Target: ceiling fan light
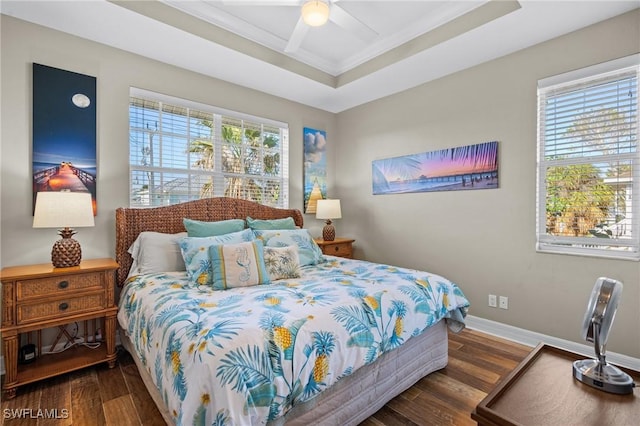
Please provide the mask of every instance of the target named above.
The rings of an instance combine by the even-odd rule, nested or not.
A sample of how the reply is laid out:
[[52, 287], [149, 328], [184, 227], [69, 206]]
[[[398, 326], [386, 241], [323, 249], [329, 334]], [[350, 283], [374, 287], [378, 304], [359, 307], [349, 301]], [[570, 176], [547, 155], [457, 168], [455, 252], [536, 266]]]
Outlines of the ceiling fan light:
[[329, 5], [325, 1], [317, 0], [310, 0], [305, 3], [302, 7], [302, 11], [301, 12], [303, 20], [307, 25], [316, 27], [324, 25], [327, 21], [329, 17]]

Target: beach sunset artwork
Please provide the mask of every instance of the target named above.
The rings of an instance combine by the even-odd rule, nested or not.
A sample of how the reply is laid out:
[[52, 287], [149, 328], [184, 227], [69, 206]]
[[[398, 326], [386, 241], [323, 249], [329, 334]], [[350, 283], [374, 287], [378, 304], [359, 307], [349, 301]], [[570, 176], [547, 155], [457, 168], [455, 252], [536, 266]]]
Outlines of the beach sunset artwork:
[[316, 214], [317, 200], [326, 198], [326, 164], [327, 166], [326, 154], [327, 136], [325, 131], [305, 127], [303, 130], [304, 152], [304, 213], [311, 214]]
[[34, 63], [33, 68], [33, 147], [32, 166], [34, 207], [37, 192], [58, 191], [89, 192], [92, 196], [94, 216], [97, 212], [96, 195], [96, 78], [89, 76]]
[[452, 148], [372, 161], [372, 186], [374, 195], [402, 193], [463, 190], [487, 189], [498, 188], [498, 141], [484, 143]]

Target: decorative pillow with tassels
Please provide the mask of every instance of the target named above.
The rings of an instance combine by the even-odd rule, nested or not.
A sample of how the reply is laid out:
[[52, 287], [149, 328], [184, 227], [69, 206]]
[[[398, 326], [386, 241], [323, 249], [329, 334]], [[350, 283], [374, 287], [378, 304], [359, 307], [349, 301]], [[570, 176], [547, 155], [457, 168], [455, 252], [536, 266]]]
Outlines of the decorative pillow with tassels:
[[215, 245], [209, 246], [209, 256], [211, 261], [212, 279], [213, 288], [217, 290], [222, 290], [230, 288], [243, 287], [265, 284], [270, 283], [270, 277], [265, 267], [265, 263], [263, 255], [263, 245], [261, 241], [257, 240], [255, 241], [233, 244]]

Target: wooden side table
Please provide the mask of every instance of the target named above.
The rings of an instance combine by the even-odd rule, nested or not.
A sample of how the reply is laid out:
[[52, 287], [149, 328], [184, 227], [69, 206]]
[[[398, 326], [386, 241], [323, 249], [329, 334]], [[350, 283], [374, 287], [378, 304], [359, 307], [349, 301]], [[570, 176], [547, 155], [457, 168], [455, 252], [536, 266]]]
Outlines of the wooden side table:
[[321, 238], [313, 239], [318, 244], [322, 251], [326, 255], [330, 255], [347, 258], [353, 258], [353, 250], [352, 245], [355, 240], [354, 239], [342, 238], [337, 237], [332, 241], [326, 241]]
[[[15, 397], [17, 387], [29, 383], [107, 361], [110, 368], [114, 367], [116, 359], [115, 338], [117, 307], [115, 303], [115, 271], [119, 265], [112, 259], [83, 260], [79, 266], [64, 268], [55, 268], [50, 264], [29, 265], [4, 268], [0, 273], [2, 284], [2, 313], [1, 330], [6, 371], [3, 390], [7, 398]], [[70, 323], [97, 319], [103, 320], [102, 343], [96, 350], [81, 346], [74, 346], [60, 353], [43, 355], [41, 338], [37, 339], [36, 351], [38, 356], [32, 363], [18, 365], [20, 334], [36, 331], [39, 337], [42, 329], [63, 326]]]
[[[540, 343], [531, 354], [484, 399], [479, 404], [470, 416], [481, 426], [531, 425], [540, 426], [572, 425], [591, 426], [614, 425], [628, 425], [637, 424], [640, 413], [640, 388], [636, 387], [632, 394], [624, 395], [608, 393], [588, 386], [574, 379], [572, 369], [573, 361], [587, 357]], [[626, 369], [637, 384], [640, 379], [640, 373]]]

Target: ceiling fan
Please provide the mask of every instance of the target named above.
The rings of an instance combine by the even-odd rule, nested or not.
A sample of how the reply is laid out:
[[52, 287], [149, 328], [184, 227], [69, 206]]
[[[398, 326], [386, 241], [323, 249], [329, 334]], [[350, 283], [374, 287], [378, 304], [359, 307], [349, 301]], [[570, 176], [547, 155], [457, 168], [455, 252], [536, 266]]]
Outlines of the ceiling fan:
[[586, 341], [593, 342], [597, 359], [578, 360], [573, 363], [573, 375], [579, 381], [597, 389], [616, 394], [632, 394], [635, 384], [630, 376], [612, 364], [607, 363], [605, 356], [605, 348], [607, 340], [616, 312], [623, 286], [621, 282], [613, 279], [601, 277], [597, 279], [590, 298], [583, 322], [582, 335]]
[[[299, 18], [284, 50], [290, 53], [296, 51], [302, 43], [311, 26], [321, 26], [328, 20], [346, 30], [355, 36], [366, 42], [371, 42], [378, 36], [377, 32], [362, 22], [339, 5], [340, 0], [270, 0], [266, 1], [254, 0], [226, 0], [222, 4], [235, 6], [244, 5], [277, 6], [286, 6], [299, 7], [301, 11]], [[305, 18], [307, 12], [329, 13], [324, 18], [320, 18], [316, 23]]]

